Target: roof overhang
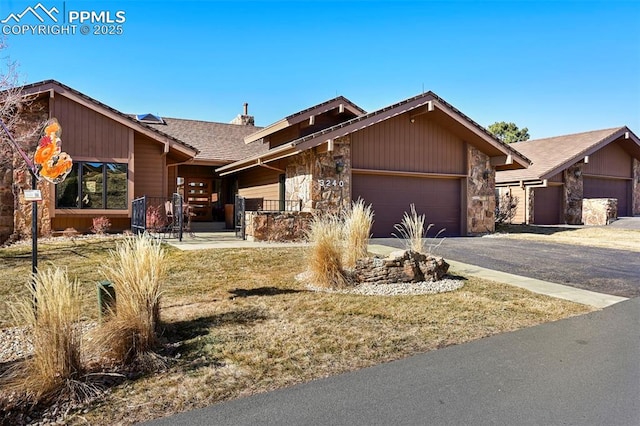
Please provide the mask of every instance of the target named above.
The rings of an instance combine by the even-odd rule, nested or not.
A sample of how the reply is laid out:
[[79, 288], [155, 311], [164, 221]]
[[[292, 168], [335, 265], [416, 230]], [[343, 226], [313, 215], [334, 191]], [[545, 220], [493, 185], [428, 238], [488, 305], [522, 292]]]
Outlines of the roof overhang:
[[608, 136], [575, 155], [568, 160], [545, 172], [538, 178], [543, 179], [549, 179], [577, 162], [583, 161], [585, 157], [589, 156], [611, 143], [617, 143], [631, 156], [640, 161], [640, 138], [632, 132], [629, 128], [625, 126], [612, 133]]
[[272, 161], [304, 151], [397, 116], [408, 113], [410, 119], [423, 114], [434, 114], [435, 118], [445, 122], [471, 144], [491, 156], [491, 162], [497, 169], [520, 168], [527, 168], [531, 163], [527, 158], [512, 148], [497, 139], [482, 127], [440, 98], [431, 91], [367, 114], [364, 114], [350, 120], [274, 148], [266, 153], [232, 163], [217, 170], [222, 175], [226, 175], [260, 165], [262, 163]]
[[249, 143], [261, 140], [279, 131], [289, 127], [306, 121], [313, 125], [316, 116], [331, 113], [339, 113], [350, 112], [354, 117], [366, 112], [344, 97], [341, 96], [296, 113], [274, 123], [244, 138], [245, 143]]
[[200, 152], [194, 147], [188, 145], [181, 141], [158, 130], [150, 127], [139, 122], [125, 114], [96, 100], [54, 80], [48, 80], [41, 82], [23, 86], [22, 91], [23, 95], [28, 96], [39, 96], [47, 93], [51, 98], [60, 95], [101, 114], [154, 140], [164, 145], [164, 152], [168, 153], [172, 151], [181, 157], [193, 158]]

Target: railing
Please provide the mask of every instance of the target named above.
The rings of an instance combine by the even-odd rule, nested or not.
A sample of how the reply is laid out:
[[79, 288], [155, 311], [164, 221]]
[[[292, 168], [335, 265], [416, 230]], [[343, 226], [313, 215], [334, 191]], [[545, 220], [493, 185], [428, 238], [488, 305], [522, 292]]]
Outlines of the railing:
[[[145, 230], [166, 236], [167, 234], [176, 236], [181, 242], [185, 228], [189, 228], [190, 221], [184, 219], [184, 205], [182, 195], [174, 193], [171, 198], [159, 197], [151, 197], [145, 196], [146, 204], [144, 208], [145, 226]], [[189, 233], [191, 229], [186, 229]], [[132, 220], [132, 229], [133, 227], [133, 218]]]
[[146, 198], [145, 196], [137, 198], [132, 201], [132, 215], [131, 224], [132, 232], [135, 234], [145, 233], [147, 226], [146, 217], [147, 207]]
[[295, 211], [302, 211], [302, 200], [266, 200], [262, 198], [247, 198], [245, 204], [246, 211], [259, 211], [272, 212]]

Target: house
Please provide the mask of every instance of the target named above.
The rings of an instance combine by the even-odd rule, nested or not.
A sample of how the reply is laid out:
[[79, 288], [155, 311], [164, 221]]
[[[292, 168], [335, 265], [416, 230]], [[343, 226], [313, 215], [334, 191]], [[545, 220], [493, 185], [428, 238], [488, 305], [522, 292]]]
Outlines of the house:
[[[394, 224], [399, 223], [411, 204], [415, 204], [417, 211], [425, 214], [427, 223], [433, 224], [433, 234], [442, 230], [444, 235], [467, 235], [494, 231], [495, 186], [495, 171], [525, 168], [530, 164], [525, 156], [497, 139], [475, 122], [432, 92], [427, 92], [367, 114], [345, 98], [337, 98], [296, 113], [245, 138], [247, 144], [263, 143], [269, 150], [218, 168], [220, 176], [236, 176], [239, 183], [239, 194], [257, 198], [284, 198], [288, 202], [299, 202], [302, 210], [339, 210], [359, 198], [372, 205], [375, 215], [373, 236], [388, 237], [394, 232]], [[247, 227], [255, 226], [248, 220]], [[263, 225], [265, 220], [255, 220]]]
[[496, 177], [496, 184], [501, 193], [507, 193], [519, 199], [513, 223], [542, 224], [582, 224], [583, 199], [604, 198], [617, 199], [617, 216], [640, 215], [640, 139], [626, 126], [516, 143], [510, 145], [531, 160], [533, 164], [527, 169], [499, 171]]
[[[40, 231], [45, 234], [72, 228], [82, 232], [89, 231], [94, 217], [105, 216], [111, 220], [113, 230], [123, 230], [131, 227], [132, 200], [145, 195], [148, 205], [160, 207], [175, 192], [183, 194], [197, 222], [223, 221], [226, 207], [234, 202], [236, 194], [246, 198], [249, 210], [337, 211], [361, 197], [375, 209], [374, 236], [389, 236], [412, 203], [434, 226], [433, 232], [443, 231], [445, 235], [465, 235], [494, 231], [495, 171], [525, 168], [530, 163], [525, 156], [495, 138], [479, 125], [432, 92], [427, 92], [373, 112], [368, 113], [346, 98], [339, 96], [288, 116], [264, 128], [257, 127], [245, 104], [244, 111], [230, 123], [221, 123], [161, 117], [151, 114], [125, 114], [57, 81], [49, 80], [23, 86], [23, 92], [31, 101], [22, 113], [16, 136], [38, 126], [51, 117], [56, 117], [62, 126], [62, 148], [73, 158], [73, 170], [63, 183], [56, 185], [40, 182], [43, 198], [38, 218]], [[13, 168], [0, 174], [0, 239], [10, 234], [30, 235], [31, 205], [23, 200], [20, 189], [30, 188], [31, 183], [27, 168], [16, 155]], [[35, 151], [36, 137], [31, 145]]]
[[[245, 113], [229, 124], [162, 118], [147, 114], [135, 116], [122, 113], [82, 93], [54, 80], [48, 80], [24, 86], [21, 90], [29, 101], [21, 113], [21, 121], [14, 130], [18, 139], [29, 130], [41, 126], [48, 118], [56, 117], [62, 125], [62, 148], [73, 158], [73, 170], [62, 183], [55, 185], [44, 182], [37, 183], [44, 197], [39, 210], [39, 230], [44, 234], [71, 228], [84, 232], [89, 231], [94, 217], [105, 216], [111, 220], [113, 230], [122, 230], [131, 228], [131, 207], [133, 199], [144, 195], [159, 205], [179, 189], [178, 184], [196, 201], [204, 207], [194, 209], [198, 216], [195, 220], [213, 220], [214, 213], [219, 215], [219, 206], [233, 199], [234, 188], [215, 174], [215, 168], [241, 158], [263, 152], [264, 146], [244, 144], [243, 137], [261, 129], [253, 125], [253, 119]], [[20, 189], [31, 188], [31, 180], [25, 164], [16, 154], [12, 170], [2, 170], [0, 185], [0, 241], [4, 241], [10, 234], [30, 235], [31, 205], [22, 199]], [[36, 136], [32, 144], [31, 156], [38, 142]]]

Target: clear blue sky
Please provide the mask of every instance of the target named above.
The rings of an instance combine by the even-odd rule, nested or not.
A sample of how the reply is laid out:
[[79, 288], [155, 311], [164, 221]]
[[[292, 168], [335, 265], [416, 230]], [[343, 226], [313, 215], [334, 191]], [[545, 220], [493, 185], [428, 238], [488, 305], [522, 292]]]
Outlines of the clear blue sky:
[[[430, 89], [485, 127], [496, 121], [511, 121], [530, 130], [531, 138], [536, 138], [625, 125], [640, 135], [640, 2], [604, 1], [389, 2], [373, 1], [222, 2], [218, 1], [119, 1], [41, 0], [43, 6], [66, 11], [125, 12], [122, 35], [80, 35], [60, 35], [7, 35], [9, 57], [19, 63], [22, 82], [56, 79], [123, 112], [227, 122], [241, 112], [244, 101], [259, 125], [267, 125], [287, 115], [341, 94], [370, 112]], [[36, 5], [39, 0], [25, 1], [1, 0], [0, 19]], [[35, 23], [33, 17], [25, 16], [21, 23]]]

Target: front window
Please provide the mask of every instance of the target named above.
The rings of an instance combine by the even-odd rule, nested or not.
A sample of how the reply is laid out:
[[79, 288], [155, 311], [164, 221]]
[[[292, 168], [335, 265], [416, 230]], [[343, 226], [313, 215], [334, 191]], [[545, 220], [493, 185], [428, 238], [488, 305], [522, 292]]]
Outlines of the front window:
[[56, 186], [56, 208], [107, 209], [127, 209], [127, 165], [115, 163], [85, 162], [74, 162], [72, 170], [65, 180]]

